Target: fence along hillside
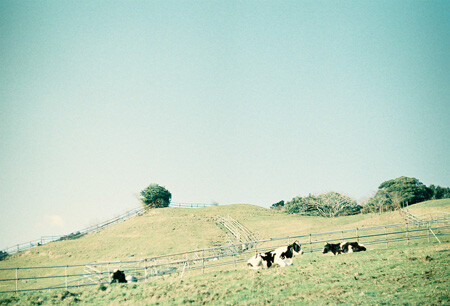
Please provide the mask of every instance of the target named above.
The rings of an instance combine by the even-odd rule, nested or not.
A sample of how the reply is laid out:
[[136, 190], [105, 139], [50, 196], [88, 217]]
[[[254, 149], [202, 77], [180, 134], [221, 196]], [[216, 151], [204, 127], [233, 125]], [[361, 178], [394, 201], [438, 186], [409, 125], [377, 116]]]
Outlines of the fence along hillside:
[[[90, 226], [78, 231], [66, 235], [46, 236], [41, 236], [41, 238], [26, 242], [13, 245], [1, 250], [7, 254], [1, 253], [0, 256], [0, 260], [9, 255], [15, 254], [20, 252], [25, 251], [31, 248], [39, 246], [52, 242], [60, 240], [67, 240], [79, 238], [87, 234], [93, 233], [101, 230], [107, 227], [126, 220], [133, 217], [143, 214], [145, 209], [140, 207], [128, 211], [120, 215], [102, 222], [95, 225]], [[198, 208], [214, 206], [218, 206], [219, 204], [191, 203], [171, 203], [168, 207], [177, 208]]]
[[256, 253], [271, 250], [277, 247], [289, 244], [297, 240], [306, 254], [322, 251], [324, 243], [328, 242], [357, 241], [371, 247], [367, 250], [387, 248], [392, 244], [404, 243], [408, 245], [413, 241], [424, 243], [449, 243], [450, 218], [441, 218], [436, 220], [386, 225], [318, 233], [303, 234], [285, 237], [278, 237], [245, 243], [253, 245], [253, 249], [239, 249], [242, 243], [201, 249], [179, 253], [158, 256], [132, 261], [93, 262], [85, 264], [58, 266], [53, 266], [5, 268], [0, 269], [0, 293], [19, 292], [52, 289], [64, 289], [96, 285], [109, 283], [111, 271], [118, 268], [124, 271], [128, 275], [132, 275], [141, 281], [153, 281], [162, 276], [169, 275], [178, 275], [182, 277], [188, 272], [193, 272], [203, 273], [207, 269], [223, 266], [237, 266], [237, 264], [245, 262], [248, 258]]

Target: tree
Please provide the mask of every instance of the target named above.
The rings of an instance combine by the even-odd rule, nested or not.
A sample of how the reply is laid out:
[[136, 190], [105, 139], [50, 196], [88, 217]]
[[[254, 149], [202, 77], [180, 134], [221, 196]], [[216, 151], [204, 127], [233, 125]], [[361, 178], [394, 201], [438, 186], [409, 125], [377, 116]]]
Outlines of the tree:
[[432, 199], [441, 199], [450, 198], [450, 188], [446, 187], [436, 186], [432, 184], [429, 187], [429, 188], [432, 192]]
[[296, 197], [285, 204], [286, 210], [289, 214], [296, 214], [296, 213], [313, 216], [334, 217], [341, 215], [349, 215], [358, 213], [362, 207], [349, 197], [335, 192], [330, 192], [316, 196], [310, 194], [306, 197]]
[[433, 196], [433, 191], [418, 180], [419, 179], [402, 176], [398, 178], [383, 182], [379, 187], [379, 189], [389, 194], [390, 198], [395, 196], [396, 200], [402, 199], [399, 204], [402, 206], [409, 205], [428, 200]]
[[318, 196], [316, 201], [313, 203], [319, 212], [321, 216], [328, 217], [335, 217], [339, 215], [345, 215], [358, 213], [361, 208], [357, 203], [348, 196], [342, 195], [336, 192], [327, 192], [329, 193], [322, 194]]
[[0, 251], [0, 261], [6, 258], [9, 254], [5, 251]]
[[169, 206], [171, 199], [172, 195], [167, 189], [156, 184], [152, 184], [148, 186], [148, 187], [141, 191], [141, 200], [145, 208], [158, 208], [165, 207]]
[[384, 211], [393, 210], [392, 201], [389, 194], [386, 192], [382, 190], [378, 190], [373, 197], [370, 198], [364, 206], [362, 212], [365, 213], [377, 212], [381, 214]]
[[278, 202], [271, 205], [270, 209], [273, 209], [280, 210], [284, 208], [285, 204], [284, 200], [282, 200]]

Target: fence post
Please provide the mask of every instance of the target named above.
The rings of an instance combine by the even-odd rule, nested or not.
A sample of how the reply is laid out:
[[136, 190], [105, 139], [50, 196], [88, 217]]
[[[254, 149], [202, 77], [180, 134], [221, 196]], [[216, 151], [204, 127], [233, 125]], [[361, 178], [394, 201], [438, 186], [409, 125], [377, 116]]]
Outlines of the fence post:
[[16, 268], [16, 293], [17, 293], [19, 288], [18, 279], [18, 272], [19, 268]]
[[406, 223], [406, 236], [407, 244], [409, 247], [409, 243], [408, 228], [408, 223]]
[[147, 263], [147, 259], [144, 260], [145, 272], [145, 282], [148, 282], [148, 272]]
[[386, 244], [386, 248], [388, 248], [388, 244], [387, 231], [387, 227], [386, 226], [384, 227], [385, 233], [385, 238]]
[[359, 244], [359, 237], [358, 228], [356, 228], [356, 231], [357, 241]]
[[309, 239], [310, 253], [312, 256], [312, 251], [311, 236], [311, 232], [309, 235]]
[[430, 222], [427, 222], [427, 239], [429, 243], [430, 241]]
[[17, 244], [17, 253], [19, 253], [20, 247], [19, 249], [19, 244]]
[[204, 248], [202, 251], [202, 273], [204, 273], [205, 265], [205, 261]]
[[109, 263], [109, 261], [107, 265], [108, 277], [108, 283], [111, 283], [112, 279], [111, 281], [111, 276]]
[[66, 264], [65, 271], [65, 287], [66, 291], [68, 287], [68, 270], [67, 272], [68, 267]]

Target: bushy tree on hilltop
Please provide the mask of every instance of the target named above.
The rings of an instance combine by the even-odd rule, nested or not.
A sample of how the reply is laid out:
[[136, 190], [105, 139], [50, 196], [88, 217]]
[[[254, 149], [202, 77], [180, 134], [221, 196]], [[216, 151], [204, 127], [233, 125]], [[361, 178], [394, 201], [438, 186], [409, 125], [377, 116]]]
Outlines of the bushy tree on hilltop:
[[432, 190], [415, 178], [411, 178], [403, 176], [401, 177], [383, 182], [378, 188], [380, 192], [385, 192], [390, 198], [397, 197], [397, 200], [401, 206], [409, 205], [424, 201], [431, 199], [433, 192]]
[[364, 206], [363, 213], [372, 212], [379, 212], [395, 210], [405, 206], [414, 204], [432, 199], [437, 199], [450, 198], [450, 188], [432, 185], [428, 187], [422, 183], [416, 178], [412, 178], [403, 176], [398, 178], [386, 181], [381, 183], [375, 195], [371, 198], [368, 201]]
[[0, 261], [6, 258], [9, 254], [5, 251], [0, 251]]
[[271, 205], [270, 209], [273, 209], [280, 210], [284, 208], [285, 204], [284, 200], [282, 200], [278, 202]]
[[286, 212], [290, 214], [300, 214], [313, 216], [332, 217], [356, 214], [362, 209], [356, 202], [356, 201], [347, 196], [334, 192], [330, 192], [315, 196], [310, 194], [306, 197], [296, 197], [285, 204]]
[[432, 195], [432, 199], [441, 199], [450, 198], [450, 188], [448, 187], [434, 186], [436, 185], [431, 184], [429, 187], [433, 194]]
[[141, 191], [141, 200], [145, 208], [158, 208], [165, 207], [169, 206], [172, 196], [170, 192], [165, 188], [156, 184], [152, 184], [148, 186], [148, 187]]

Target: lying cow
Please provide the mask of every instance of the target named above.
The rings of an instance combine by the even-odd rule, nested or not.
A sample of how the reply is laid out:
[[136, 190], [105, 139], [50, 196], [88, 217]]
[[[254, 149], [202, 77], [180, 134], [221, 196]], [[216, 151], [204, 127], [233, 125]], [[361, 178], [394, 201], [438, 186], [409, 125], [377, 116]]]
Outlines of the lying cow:
[[267, 252], [265, 253], [261, 253], [257, 254], [250, 258], [247, 262], [247, 266], [251, 269], [256, 269], [254, 270], [261, 269], [265, 269], [269, 268], [273, 265], [275, 256], [272, 252]]
[[301, 246], [297, 241], [292, 244], [287, 246], [281, 247], [269, 252], [256, 254], [247, 261], [247, 264], [250, 269], [254, 269], [269, 268], [274, 265], [277, 265], [281, 267], [292, 265], [294, 255], [299, 255], [303, 254], [303, 249], [302, 251]]
[[342, 243], [341, 244], [341, 248], [343, 253], [351, 253], [355, 252], [366, 251], [366, 247], [362, 244], [360, 244], [357, 242], [344, 242]]
[[117, 269], [116, 269], [111, 276], [111, 284], [114, 283], [118, 282], [119, 283], [127, 283], [126, 277], [124, 272]]
[[323, 254], [329, 253], [333, 253], [333, 255], [335, 255], [343, 253], [350, 253], [362, 251], [366, 251], [366, 249], [364, 245], [357, 242], [343, 242], [341, 243], [332, 244], [330, 243], [326, 243], [323, 250]]
[[124, 272], [117, 269], [112, 273], [111, 278], [111, 284], [114, 283], [118, 282], [119, 283], [128, 283], [137, 282], [137, 278], [131, 275], [125, 276], [125, 274]]
[[130, 275], [129, 274], [126, 278], [127, 283], [137, 282], [137, 278], [134, 276]]

